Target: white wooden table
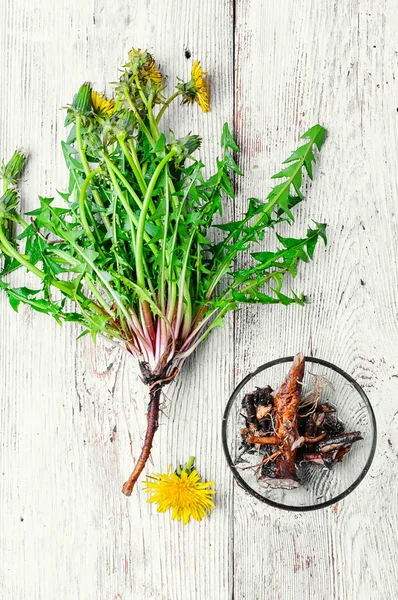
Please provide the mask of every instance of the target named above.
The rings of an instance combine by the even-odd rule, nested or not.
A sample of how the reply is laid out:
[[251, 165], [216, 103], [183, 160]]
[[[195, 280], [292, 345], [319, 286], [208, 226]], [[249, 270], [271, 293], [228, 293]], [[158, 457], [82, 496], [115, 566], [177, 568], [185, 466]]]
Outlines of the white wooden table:
[[[270, 188], [269, 178], [309, 126], [319, 121], [329, 132], [306, 203], [298, 212], [297, 231], [303, 231], [311, 218], [328, 224], [329, 248], [317, 250], [314, 263], [300, 269], [294, 289], [307, 291], [312, 302], [306, 307], [248, 307], [228, 319], [226, 329], [216, 331], [185, 368], [177, 383], [170, 388], [148, 471], [166, 470], [168, 465], [195, 453], [202, 476], [217, 481], [217, 510], [209, 520], [183, 527], [148, 505], [140, 485], [129, 499], [119, 491], [138, 453], [145, 425], [146, 390], [138, 381], [137, 369], [132, 359], [102, 341], [94, 348], [87, 337], [77, 341], [78, 327], [58, 327], [52, 320], [23, 308], [16, 315], [2, 294], [0, 298], [0, 421], [1, 467], [0, 597], [12, 600], [203, 600], [390, 600], [398, 596], [397, 508], [398, 444], [397, 212], [398, 116], [398, 3], [394, 0], [281, 0], [121, 1], [89, 0], [2, 0], [0, 7], [0, 156], [8, 156], [21, 144], [30, 154], [23, 190], [23, 209], [29, 210], [36, 206], [37, 195], [52, 195], [67, 185], [60, 144], [65, 134], [61, 107], [70, 102], [79, 85], [88, 78], [100, 89], [108, 89], [131, 46], [150, 49], [173, 82], [175, 75], [187, 76], [193, 59], [198, 57], [209, 72], [212, 91], [212, 112], [205, 116], [195, 107], [173, 112], [170, 121], [179, 133], [200, 132], [204, 138], [203, 156], [208, 163], [215, 160], [222, 123], [233, 123], [242, 149], [240, 164], [246, 176], [239, 183], [235, 214], [240, 215], [249, 196], [265, 197]], [[370, 472], [358, 489], [337, 506], [311, 513], [291, 514], [268, 507], [247, 496], [233, 482], [221, 449], [221, 416], [234, 384], [262, 362], [300, 350], [339, 364], [363, 385], [375, 409], [380, 433], [377, 454]], [[27, 280], [22, 271], [12, 278], [17, 285]]]

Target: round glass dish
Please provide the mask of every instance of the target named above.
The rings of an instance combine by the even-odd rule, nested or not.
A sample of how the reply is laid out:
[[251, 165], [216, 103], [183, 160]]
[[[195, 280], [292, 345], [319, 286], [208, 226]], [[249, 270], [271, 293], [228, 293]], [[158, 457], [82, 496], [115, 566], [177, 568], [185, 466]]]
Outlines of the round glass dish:
[[374, 413], [368, 398], [363, 390], [353, 378], [338, 367], [324, 360], [310, 357], [305, 357], [305, 372], [302, 391], [303, 395], [311, 390], [315, 375], [320, 375], [327, 379], [333, 387], [328, 386], [322, 391], [321, 402], [328, 402], [337, 409], [337, 413], [347, 432], [360, 431], [364, 439], [354, 443], [342, 461], [329, 468], [313, 464], [303, 463], [299, 468], [299, 475], [302, 485], [293, 489], [269, 488], [257, 481], [255, 470], [247, 467], [261, 462], [261, 457], [246, 454], [239, 460], [241, 440], [241, 430], [245, 425], [241, 404], [244, 395], [268, 384], [276, 391], [286, 377], [294, 357], [285, 357], [264, 364], [243, 379], [233, 392], [225, 409], [222, 426], [222, 438], [224, 450], [228, 463], [236, 480], [244, 490], [261, 501], [278, 508], [294, 511], [308, 511], [323, 508], [340, 501], [355, 489], [369, 470], [375, 453], [377, 438], [377, 429]]

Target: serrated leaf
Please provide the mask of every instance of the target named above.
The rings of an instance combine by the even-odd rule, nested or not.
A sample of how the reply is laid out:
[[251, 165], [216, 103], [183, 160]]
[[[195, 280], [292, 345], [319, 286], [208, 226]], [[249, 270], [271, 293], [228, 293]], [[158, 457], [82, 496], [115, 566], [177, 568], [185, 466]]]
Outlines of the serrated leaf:
[[242, 171], [240, 169], [233, 158], [233, 156], [229, 153], [227, 153], [224, 159], [224, 162], [228, 169], [232, 170], [233, 171], [237, 174], [241, 176], [243, 175]]
[[69, 229], [68, 231], [64, 231], [62, 235], [64, 239], [70, 243], [76, 243], [78, 239], [82, 236], [84, 232], [83, 229], [77, 230], [79, 229]]
[[293, 161], [297, 161], [303, 158], [312, 148], [312, 143], [310, 142], [306, 142], [308, 143], [304, 144], [292, 152], [292, 154], [281, 164], [284, 164], [289, 163]]
[[259, 304], [274, 304], [278, 303], [278, 299], [263, 293], [259, 292], [254, 293], [251, 295], [247, 294], [237, 291], [233, 291], [232, 295], [235, 300], [240, 303]]
[[319, 237], [312, 237], [308, 239], [306, 246], [307, 252], [310, 259], [313, 259], [314, 251], [317, 244], [318, 238]]
[[284, 178], [288, 178], [295, 174], [297, 168], [295, 164], [289, 164], [289, 166], [284, 169], [283, 169], [271, 177], [271, 179]]
[[[314, 222], [317, 227], [317, 231], [316, 229], [317, 234], [321, 237], [324, 242], [325, 246], [327, 245], [327, 237], [326, 233], [327, 225], [326, 223], [319, 223], [313, 220], [313, 224]], [[314, 231], [310, 227], [309, 231], [313, 232]], [[311, 235], [309, 234], [307, 233], [307, 235]]]
[[67, 270], [58, 264], [49, 257], [44, 254], [42, 257], [43, 261], [43, 266], [47, 267], [50, 273], [54, 275], [55, 275], [66, 272]]
[[214, 227], [223, 231], [233, 232], [238, 229], [239, 229], [243, 221], [233, 221], [235, 222], [223, 223], [214, 225]]
[[230, 180], [227, 174], [228, 173], [224, 173], [221, 180], [221, 186], [222, 188], [228, 196], [232, 199], [236, 198], [235, 197], [234, 191]]
[[33, 224], [29, 224], [16, 238], [17, 240], [21, 240], [25, 238], [29, 237], [36, 234], [36, 230]]
[[267, 262], [274, 259], [277, 255], [277, 253], [271, 252], [253, 252], [255, 253], [251, 253], [251, 255], [255, 260], [260, 262], [261, 263]]
[[277, 297], [279, 302], [283, 305], [287, 306], [294, 303], [303, 304], [304, 300], [299, 298], [295, 293], [293, 297], [290, 297], [284, 294], [277, 290], [275, 290], [275, 293]]
[[276, 236], [279, 241], [285, 248], [289, 248], [298, 246], [299, 244], [303, 244], [305, 240], [301, 239], [291, 238], [287, 238], [283, 237], [278, 234], [276, 234]]
[[84, 318], [80, 313], [72, 312], [66, 312], [68, 313], [63, 313], [62, 316], [63, 320], [67, 322], [80, 322], [78, 323], [84, 322]]
[[303, 139], [311, 139], [316, 145], [319, 151], [320, 150], [325, 140], [326, 135], [326, 131], [323, 127], [318, 124], [316, 124], [304, 133], [301, 137]]
[[226, 148], [231, 148], [234, 152], [239, 152], [240, 150], [233, 137], [231, 133], [229, 128], [228, 123], [224, 123], [222, 132], [221, 141], [221, 145]]
[[71, 193], [70, 191], [66, 192], [62, 192], [58, 190], [57, 189], [57, 193], [62, 197], [64, 201], [68, 202], [71, 195]]
[[90, 330], [91, 329], [86, 329], [82, 331], [76, 338], [76, 340], [78, 340], [91, 333]]
[[38, 261], [42, 258], [42, 254], [43, 250], [46, 246], [46, 243], [38, 236], [36, 236], [32, 244], [30, 251], [30, 258], [32, 265], [36, 265]]
[[154, 154], [155, 153], [164, 153], [166, 145], [166, 138], [164, 134], [162, 132], [153, 149]]

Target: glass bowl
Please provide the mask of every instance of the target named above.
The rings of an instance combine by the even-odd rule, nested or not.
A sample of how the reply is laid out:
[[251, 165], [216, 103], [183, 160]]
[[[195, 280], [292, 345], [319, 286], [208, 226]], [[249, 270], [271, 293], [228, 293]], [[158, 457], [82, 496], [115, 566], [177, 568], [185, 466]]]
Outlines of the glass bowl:
[[269, 385], [276, 391], [286, 377], [294, 357], [284, 357], [264, 364], [243, 379], [233, 392], [225, 409], [222, 426], [222, 440], [227, 461], [238, 484], [247, 492], [259, 500], [277, 508], [294, 511], [308, 511], [323, 508], [342, 500], [358, 486], [370, 468], [376, 450], [377, 431], [374, 413], [368, 398], [363, 390], [353, 378], [338, 367], [324, 360], [305, 356], [305, 372], [302, 391], [303, 398], [313, 387], [314, 375], [318, 375], [327, 379], [330, 384], [323, 389], [319, 402], [329, 402], [337, 411], [337, 415], [344, 425], [346, 432], [360, 431], [364, 439], [353, 443], [350, 451], [343, 457], [342, 461], [327, 467], [315, 464], [301, 463], [298, 473], [302, 486], [293, 489], [271, 488], [256, 479], [255, 469], [249, 467], [257, 465], [261, 462], [261, 455], [255, 454], [241, 456], [241, 431], [245, 424], [241, 404], [243, 397], [257, 388]]

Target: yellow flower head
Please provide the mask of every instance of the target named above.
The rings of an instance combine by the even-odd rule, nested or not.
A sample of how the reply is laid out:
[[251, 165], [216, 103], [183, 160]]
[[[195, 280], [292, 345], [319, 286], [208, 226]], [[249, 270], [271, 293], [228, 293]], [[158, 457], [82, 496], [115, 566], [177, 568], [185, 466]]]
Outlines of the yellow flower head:
[[158, 512], [165, 512], [170, 509], [172, 510], [171, 519], [176, 519], [186, 525], [192, 516], [197, 521], [201, 521], [204, 517], [209, 515], [213, 510], [215, 506], [210, 497], [215, 493], [215, 490], [207, 489], [215, 483], [211, 482], [206, 482], [202, 483], [196, 469], [192, 468], [193, 457], [182, 470], [181, 467], [171, 474], [170, 470], [165, 474], [156, 474], [149, 477], [150, 481], [145, 481], [145, 490], [152, 496], [146, 501], [156, 503]]
[[97, 114], [102, 116], [106, 115], [110, 115], [114, 112], [115, 103], [113, 99], [108, 99], [104, 94], [91, 90], [91, 100], [94, 112]]
[[204, 113], [210, 111], [209, 93], [207, 81], [206, 77], [208, 73], [203, 71], [199, 61], [197, 59], [193, 64], [191, 73], [192, 75], [192, 79], [195, 85], [196, 91], [196, 97], [195, 99]]
[[191, 74], [191, 80], [187, 83], [182, 84], [177, 86], [181, 93], [183, 98], [183, 104], [196, 102], [204, 112], [210, 111], [210, 104], [208, 83], [206, 77], [208, 72], [204, 72], [198, 60], [195, 60], [192, 67]]
[[142, 52], [141, 49], [134, 49], [129, 52], [129, 56], [132, 66], [136, 68], [138, 77], [141, 83], [145, 85], [150, 80], [156, 84], [162, 84], [163, 80], [163, 76], [160, 70], [156, 65], [155, 61], [151, 54], [147, 51]]

